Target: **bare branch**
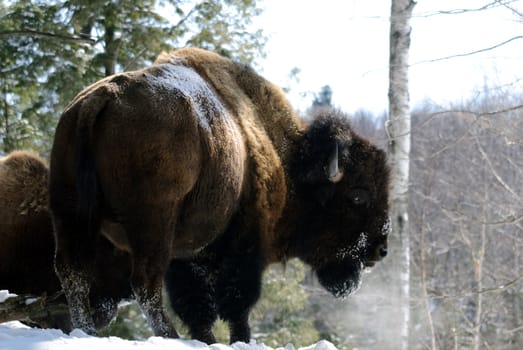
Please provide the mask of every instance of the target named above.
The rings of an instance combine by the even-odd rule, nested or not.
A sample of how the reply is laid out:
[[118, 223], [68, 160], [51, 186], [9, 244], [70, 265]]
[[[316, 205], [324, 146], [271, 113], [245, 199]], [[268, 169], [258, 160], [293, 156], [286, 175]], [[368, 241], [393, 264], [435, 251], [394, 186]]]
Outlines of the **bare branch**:
[[465, 57], [477, 54], [484, 52], [493, 50], [509, 43], [516, 40], [523, 39], [523, 36], [516, 36], [507, 40], [495, 45], [485, 48], [461, 54], [456, 54], [439, 58], [427, 60], [416, 62], [410, 65], [411, 67], [417, 65], [421, 64], [430, 63], [452, 59], [454, 58]]
[[457, 299], [471, 296], [479, 294], [482, 294], [494, 292], [502, 292], [511, 287], [523, 279], [523, 276], [518, 276], [518, 277], [503, 284], [496, 286], [482, 289], [478, 290], [473, 290], [465, 293], [452, 295], [450, 294], [439, 294], [431, 293], [428, 298], [435, 299], [445, 299], [450, 298]]
[[28, 295], [20, 295], [15, 297], [9, 298], [0, 304], [0, 323], [17, 320], [19, 320], [31, 323], [35, 323], [43, 327], [47, 326], [49, 322], [52, 322], [54, 317], [67, 316], [68, 314], [68, 306], [60, 298], [61, 294], [48, 297], [44, 296], [36, 297]]
[[496, 4], [497, 2], [499, 5], [504, 7], [508, 9], [513, 13], [521, 18], [523, 18], [523, 13], [514, 8], [515, 7], [509, 6], [509, 4], [514, 1], [509, 2], [505, 2], [498, 0], [496, 0]]
[[515, 333], [523, 330], [523, 325], [520, 326], [513, 329], [507, 330], [503, 330], [503, 332], [508, 333]]
[[477, 114], [479, 116], [489, 116], [498, 114], [505, 113], [512, 111], [518, 110], [523, 108], [523, 105], [518, 105], [514, 106], [506, 108], [499, 110], [487, 112], [478, 113], [474, 113]]
[[494, 176], [495, 178], [502, 187], [510, 193], [517, 199], [521, 201], [521, 199], [515, 191], [508, 185], [506, 183], [501, 177], [495, 169], [491, 161], [480, 142], [476, 134], [474, 136], [479, 151], [489, 167], [491, 172]]
[[465, 218], [486, 226], [500, 226], [517, 224], [519, 222], [523, 220], [523, 214], [512, 214], [498, 220], [494, 221], [486, 221], [474, 216], [468, 215], [458, 210], [445, 208], [441, 203], [439, 203], [435, 200], [432, 202], [439, 204], [441, 210], [450, 220], [455, 221], [461, 218]]
[[414, 16], [417, 18], [423, 18], [435, 16], [440, 15], [457, 15], [465, 13], [475, 12], [479, 12], [490, 9], [502, 6], [507, 7], [511, 3], [516, 2], [519, 0], [503, 1], [498, 0], [488, 3], [478, 8], [472, 8], [444, 10], [437, 11], [431, 12], [424, 14]]
[[[439, 116], [443, 116], [454, 113], [454, 114], [463, 116], [468, 115], [473, 117], [475, 119], [470, 123], [470, 127], [471, 127], [479, 123], [483, 117], [495, 115], [523, 109], [523, 105], [517, 105], [506, 108], [493, 111], [479, 113], [468, 110], [449, 110], [439, 111], [434, 113], [428, 114], [426, 120], [416, 125], [412, 128], [411, 132], [421, 129], [433, 119]], [[471, 132], [469, 127], [462, 135], [458, 137], [451, 143], [447, 144], [438, 150], [435, 151], [431, 154], [424, 156], [424, 159], [430, 159], [435, 157], [465, 140], [467, 136], [471, 136]]]

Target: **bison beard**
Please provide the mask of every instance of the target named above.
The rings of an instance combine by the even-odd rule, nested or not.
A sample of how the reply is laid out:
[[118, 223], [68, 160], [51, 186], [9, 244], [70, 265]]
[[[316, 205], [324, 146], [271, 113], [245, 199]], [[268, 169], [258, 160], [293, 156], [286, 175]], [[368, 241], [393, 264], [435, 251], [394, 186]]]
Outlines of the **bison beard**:
[[330, 263], [319, 269], [316, 272], [320, 284], [332, 294], [336, 297], [343, 298], [356, 291], [361, 286], [361, 272], [363, 268], [363, 264], [360, 260], [346, 259], [343, 261]]
[[[388, 209], [388, 171], [384, 152], [353, 132], [345, 115], [333, 110], [322, 110], [308, 125], [296, 115], [281, 90], [258, 75], [250, 68], [200, 49], [182, 49], [160, 57], [154, 66], [109, 77], [87, 88], [76, 97], [64, 112], [57, 127], [51, 156], [50, 201], [56, 240], [55, 267], [70, 305], [73, 325], [93, 334], [95, 329], [89, 304], [89, 290], [96, 277], [90, 269], [96, 259], [96, 240], [103, 235], [130, 255], [131, 271], [129, 279], [134, 295], [157, 336], [178, 336], [162, 308], [162, 287], [165, 282], [173, 308], [188, 326], [193, 337], [211, 343], [216, 341], [210, 327], [219, 316], [229, 323], [231, 341], [250, 341], [248, 314], [260, 295], [262, 272], [268, 265], [296, 257], [306, 262], [316, 271], [323, 286], [336, 296], [345, 296], [358, 287], [362, 267], [375, 263], [384, 256], [387, 238], [382, 230]], [[103, 231], [105, 221], [118, 230]]]

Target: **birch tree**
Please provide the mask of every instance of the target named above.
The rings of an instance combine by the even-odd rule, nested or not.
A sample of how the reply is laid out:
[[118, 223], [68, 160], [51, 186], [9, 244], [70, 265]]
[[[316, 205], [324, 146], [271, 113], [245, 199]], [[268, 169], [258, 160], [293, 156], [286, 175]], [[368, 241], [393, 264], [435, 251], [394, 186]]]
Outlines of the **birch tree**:
[[409, 306], [410, 284], [409, 286], [410, 271], [409, 227], [408, 206], [409, 165], [410, 145], [410, 115], [408, 81], [408, 62], [411, 30], [410, 21], [415, 2], [411, 0], [392, 0], [390, 23], [389, 91], [389, 118], [388, 122], [389, 140], [389, 150], [392, 180], [391, 212], [392, 224], [391, 248], [393, 257], [398, 263], [400, 273], [399, 278], [399, 293], [398, 312], [399, 320], [398, 324], [400, 337], [396, 348], [403, 349], [408, 349], [409, 343], [409, 323], [410, 317]]

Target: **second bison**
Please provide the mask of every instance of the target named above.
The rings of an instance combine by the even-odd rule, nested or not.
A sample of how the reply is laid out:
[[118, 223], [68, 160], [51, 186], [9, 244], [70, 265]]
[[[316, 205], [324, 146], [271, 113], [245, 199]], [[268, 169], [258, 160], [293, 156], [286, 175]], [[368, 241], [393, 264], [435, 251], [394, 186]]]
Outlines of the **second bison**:
[[[336, 113], [328, 112], [318, 116], [309, 124], [303, 123], [294, 112], [281, 90], [258, 75], [249, 67], [200, 49], [182, 49], [160, 57], [152, 67], [112, 76], [95, 83], [77, 95], [64, 112], [57, 127], [51, 157], [50, 202], [57, 244], [56, 269], [70, 306], [73, 326], [95, 333], [88, 297], [93, 278], [92, 263], [96, 256], [95, 241], [103, 234], [118, 247], [130, 253], [132, 262], [131, 286], [135, 296], [156, 335], [176, 337], [177, 333], [162, 309], [162, 287], [165, 274], [172, 306], [188, 326], [193, 337], [208, 342], [215, 342], [211, 327], [218, 316], [229, 322], [232, 341], [249, 341], [248, 314], [259, 296], [262, 272], [269, 264], [297, 257], [311, 266], [323, 286], [336, 296], [345, 296], [359, 286], [361, 270], [380, 260], [387, 253], [388, 215], [388, 171], [384, 152], [352, 132], [347, 120]], [[112, 230], [100, 229], [109, 222]]]
[[[52, 299], [57, 298], [53, 303], [65, 303], [61, 290], [60, 283], [55, 273], [53, 264], [55, 247], [51, 219], [48, 207], [48, 189], [49, 171], [46, 162], [34, 153], [25, 151], [14, 151], [0, 159], [0, 290], [6, 289], [13, 293], [37, 296], [46, 295]], [[93, 283], [89, 297], [92, 315], [96, 328], [104, 328], [116, 314], [118, 301], [130, 295], [128, 279], [130, 273], [127, 253], [119, 250], [101, 236], [96, 243], [97, 256], [93, 266]], [[35, 326], [59, 328], [65, 331], [72, 331], [68, 314], [57, 308], [38, 314], [36, 319], [24, 319]]]

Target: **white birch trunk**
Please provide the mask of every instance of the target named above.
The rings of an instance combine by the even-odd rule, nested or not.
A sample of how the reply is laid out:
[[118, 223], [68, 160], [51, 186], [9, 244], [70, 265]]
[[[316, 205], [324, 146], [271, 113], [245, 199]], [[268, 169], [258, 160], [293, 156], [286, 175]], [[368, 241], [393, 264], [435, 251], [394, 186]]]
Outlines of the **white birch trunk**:
[[410, 312], [409, 304], [410, 290], [410, 255], [409, 232], [408, 202], [410, 140], [410, 115], [408, 81], [408, 63], [411, 27], [410, 20], [415, 2], [411, 0], [392, 0], [391, 12], [389, 74], [389, 114], [388, 129], [390, 138], [389, 147], [389, 153], [391, 168], [392, 187], [391, 200], [392, 234], [391, 241], [392, 259], [399, 259], [400, 277], [398, 314], [399, 338], [397, 343], [398, 349], [409, 349], [409, 334]]

